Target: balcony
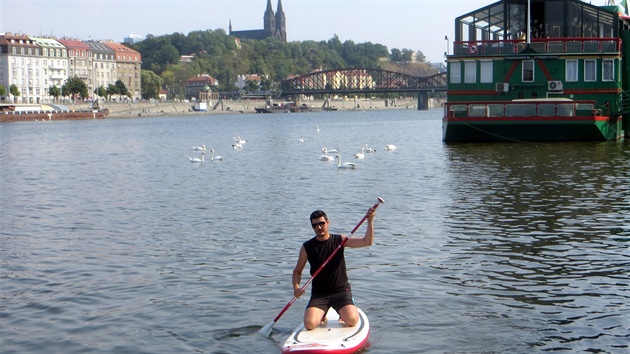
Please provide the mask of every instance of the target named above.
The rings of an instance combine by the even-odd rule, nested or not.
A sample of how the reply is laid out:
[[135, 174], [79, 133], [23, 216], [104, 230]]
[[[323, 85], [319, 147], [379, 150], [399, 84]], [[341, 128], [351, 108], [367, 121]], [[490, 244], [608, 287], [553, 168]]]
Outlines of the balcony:
[[[550, 38], [546, 39], [532, 39], [529, 47], [539, 54], [592, 54], [619, 53], [621, 45], [621, 40], [616, 38]], [[490, 56], [500, 54], [507, 55], [519, 53], [528, 46], [525, 40], [491, 40], [487, 41], [476, 41], [454, 42], [454, 56], [461, 57], [472, 56], [476, 57], [486, 55]]]

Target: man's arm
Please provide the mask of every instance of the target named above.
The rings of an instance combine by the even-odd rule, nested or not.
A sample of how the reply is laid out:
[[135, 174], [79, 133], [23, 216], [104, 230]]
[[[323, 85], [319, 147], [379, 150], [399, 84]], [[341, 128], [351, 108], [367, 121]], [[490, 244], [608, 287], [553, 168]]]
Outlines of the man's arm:
[[345, 242], [345, 247], [353, 248], [366, 247], [372, 245], [374, 237], [373, 221], [375, 214], [375, 208], [370, 208], [366, 214], [367, 218], [367, 229], [365, 235], [361, 238], [350, 238]]
[[299, 255], [298, 260], [292, 274], [292, 280], [294, 292], [294, 297], [299, 297], [305, 292], [301, 290], [300, 285], [302, 272], [307, 262], [308, 258], [307, 254], [305, 250], [304, 246], [302, 246]]

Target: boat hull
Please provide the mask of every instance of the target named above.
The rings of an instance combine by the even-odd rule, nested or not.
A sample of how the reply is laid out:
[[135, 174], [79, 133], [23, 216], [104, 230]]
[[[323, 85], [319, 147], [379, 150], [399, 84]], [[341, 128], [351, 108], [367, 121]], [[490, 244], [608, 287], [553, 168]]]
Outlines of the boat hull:
[[544, 119], [537, 118], [483, 119], [463, 119], [448, 117], [443, 118], [443, 141], [448, 142], [550, 142], [573, 141], [604, 141], [615, 140], [623, 138], [623, 131], [621, 125], [621, 118], [613, 119], [602, 116], [598, 116], [585, 119], [576, 119], [576, 117], [556, 117]]
[[30, 112], [26, 113], [14, 112], [0, 112], [0, 122], [10, 122], [33, 121], [62, 120], [73, 120], [96, 119], [101, 119], [105, 118], [109, 115], [110, 111], [109, 109], [105, 109], [101, 110], [89, 111], [49, 112]]

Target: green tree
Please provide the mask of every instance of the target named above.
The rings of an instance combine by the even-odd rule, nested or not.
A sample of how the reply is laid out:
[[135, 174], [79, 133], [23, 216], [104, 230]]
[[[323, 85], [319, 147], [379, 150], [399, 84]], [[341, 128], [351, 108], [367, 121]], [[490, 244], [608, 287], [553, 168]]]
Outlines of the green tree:
[[401, 60], [404, 62], [411, 62], [413, 59], [414, 51], [410, 49], [405, 49], [402, 49], [401, 56]]
[[126, 86], [123, 82], [123, 81], [119, 79], [119, 80], [116, 81], [114, 85], [118, 88], [118, 94], [120, 94], [122, 96], [126, 96], [131, 97], [131, 93], [128, 90]]
[[163, 79], [152, 71], [146, 70], [141, 70], [141, 75], [142, 97], [145, 98], [159, 98], [159, 94], [163, 83]]
[[6, 93], [6, 89], [1, 83], [0, 85], [0, 97], [3, 97]]
[[86, 85], [84, 81], [76, 76], [75, 77], [68, 79], [62, 87], [62, 96], [71, 96], [73, 100], [76, 99], [77, 95], [84, 99], [88, 97], [88, 90]]
[[400, 49], [394, 48], [392, 50], [391, 48], [391, 53], [390, 57], [391, 61], [395, 62], [399, 62], [402, 61], [402, 52]]
[[107, 89], [103, 86], [102, 85], [93, 91], [99, 97], [105, 97], [107, 94]]
[[54, 97], [55, 100], [58, 100], [61, 95], [61, 89], [59, 88], [55, 85], [54, 85], [49, 88], [48, 93], [49, 95]]
[[111, 100], [112, 96], [120, 94], [120, 91], [118, 86], [111, 84], [109, 84], [106, 90], [106, 95], [108, 98], [108, 100]]
[[17, 97], [21, 96], [20, 95], [20, 92], [18, 88], [15, 84], [11, 84], [9, 90], [10, 90], [10, 94], [14, 96], [14, 100], [17, 101]]

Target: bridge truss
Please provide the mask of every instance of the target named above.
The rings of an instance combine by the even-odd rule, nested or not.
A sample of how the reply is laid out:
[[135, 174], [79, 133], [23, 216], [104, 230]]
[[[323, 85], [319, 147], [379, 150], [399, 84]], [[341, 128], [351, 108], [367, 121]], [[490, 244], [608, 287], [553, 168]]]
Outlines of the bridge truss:
[[441, 73], [425, 77], [418, 77], [395, 72], [377, 69], [336, 69], [315, 72], [281, 81], [282, 96], [300, 94], [312, 95], [317, 94], [361, 94], [384, 93], [410, 93], [425, 92], [446, 91], [446, 73]]

